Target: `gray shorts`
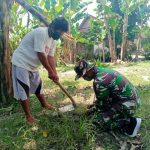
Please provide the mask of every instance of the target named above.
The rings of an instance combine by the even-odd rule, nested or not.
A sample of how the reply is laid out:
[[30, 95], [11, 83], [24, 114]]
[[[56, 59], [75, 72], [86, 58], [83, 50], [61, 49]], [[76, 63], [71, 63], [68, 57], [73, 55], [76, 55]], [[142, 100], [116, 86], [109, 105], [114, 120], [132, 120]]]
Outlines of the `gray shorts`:
[[30, 97], [28, 96], [32, 93], [37, 94], [41, 94], [43, 93], [42, 88], [42, 81], [39, 75], [39, 74], [38, 70], [37, 72], [32, 72], [27, 70], [23, 68], [18, 67], [14, 65], [12, 67], [12, 72], [13, 86], [14, 98], [16, 98], [18, 100], [25, 100]]

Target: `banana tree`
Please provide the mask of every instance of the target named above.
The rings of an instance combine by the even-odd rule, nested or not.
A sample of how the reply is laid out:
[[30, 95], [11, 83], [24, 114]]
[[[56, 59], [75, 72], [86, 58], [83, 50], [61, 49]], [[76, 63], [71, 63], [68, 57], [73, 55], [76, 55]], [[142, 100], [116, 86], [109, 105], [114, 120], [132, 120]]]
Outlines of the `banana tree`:
[[115, 38], [116, 34], [116, 30], [119, 24], [120, 24], [121, 16], [119, 14], [112, 12], [111, 12], [110, 16], [109, 14], [108, 22], [112, 30], [112, 35], [113, 43], [114, 51], [116, 48], [116, 40], [115, 42], [116, 36]]
[[[117, 18], [112, 15], [116, 14], [112, 12], [112, 9], [110, 4], [109, 1], [105, 0], [97, 0], [98, 4], [99, 4], [98, 9], [98, 11], [99, 17], [103, 16], [103, 18], [104, 22], [108, 37], [109, 44], [109, 48], [110, 52], [111, 62], [116, 62], [117, 59], [115, 49], [115, 39], [113, 39], [113, 37], [115, 38], [115, 31], [117, 27], [119, 22], [118, 19], [119, 18]], [[112, 36], [111, 31], [113, 31], [113, 35]], [[114, 22], [114, 18], [117, 19], [117, 21], [115, 20]]]
[[148, 1], [146, 0], [145, 3], [145, 5], [142, 5], [138, 7], [139, 17], [139, 22], [137, 24], [137, 44], [136, 42], [137, 51], [135, 56], [135, 60], [138, 61], [138, 54], [139, 52], [142, 48], [142, 43], [141, 45], [142, 41], [142, 37], [143, 35], [146, 36], [142, 33], [145, 33], [145, 29], [147, 32], [147, 22], [150, 16], [150, 7], [147, 5], [146, 5]]
[[[28, 12], [20, 6], [19, 5], [18, 3], [13, 3], [13, 4], [10, 11], [10, 25], [9, 27], [10, 31], [9, 35], [10, 39], [9, 41], [10, 47], [12, 51], [16, 49], [18, 45], [18, 44], [21, 40], [24, 35], [31, 30], [32, 26], [31, 25], [31, 21], [29, 12]], [[27, 22], [24, 21], [27, 20]], [[32, 24], [33, 26], [33, 23]]]
[[122, 40], [121, 49], [121, 60], [125, 60], [125, 55], [126, 45], [128, 37], [128, 19], [129, 15], [141, 5], [145, 3], [145, 0], [121, 0], [121, 4], [120, 6], [121, 10], [124, 14], [123, 23]]
[[145, 26], [147, 27], [144, 27], [143, 31], [142, 35], [143, 34], [145, 38], [143, 39], [142, 40], [141, 44], [144, 50], [145, 59], [150, 60], [150, 41], [149, 43], [150, 35], [150, 27], [149, 26]]

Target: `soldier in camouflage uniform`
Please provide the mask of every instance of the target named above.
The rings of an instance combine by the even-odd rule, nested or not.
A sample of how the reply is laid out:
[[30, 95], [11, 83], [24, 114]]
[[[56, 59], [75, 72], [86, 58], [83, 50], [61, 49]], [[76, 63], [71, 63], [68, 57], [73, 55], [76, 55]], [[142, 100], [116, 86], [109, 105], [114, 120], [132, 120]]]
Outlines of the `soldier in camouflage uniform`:
[[94, 66], [90, 67], [88, 63], [84, 60], [78, 61], [74, 69], [77, 74], [76, 79], [83, 77], [84, 80], [90, 81], [94, 78], [93, 86], [95, 93], [96, 97], [96, 101], [94, 103], [90, 108], [89, 106], [88, 114], [93, 114], [96, 124], [97, 124], [104, 127], [103, 128], [107, 130], [111, 130], [118, 129], [124, 133], [130, 135], [128, 136], [132, 137], [136, 136], [141, 124], [141, 118], [137, 118], [133, 117], [133, 115], [139, 104], [140, 100], [140, 99], [137, 94], [135, 87], [122, 75], [116, 71], [104, 68], [98, 68]]

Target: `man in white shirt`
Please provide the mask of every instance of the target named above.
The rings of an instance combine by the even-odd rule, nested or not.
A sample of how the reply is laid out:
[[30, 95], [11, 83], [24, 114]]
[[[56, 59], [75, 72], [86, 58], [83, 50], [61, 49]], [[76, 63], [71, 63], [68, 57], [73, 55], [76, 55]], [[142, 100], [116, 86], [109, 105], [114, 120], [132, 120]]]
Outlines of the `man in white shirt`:
[[58, 40], [63, 34], [64, 33], [68, 31], [68, 22], [62, 17], [58, 17], [51, 22], [48, 27], [40, 27], [33, 30], [27, 34], [25, 35], [20, 44], [13, 54], [12, 59], [12, 73], [13, 83], [14, 97], [18, 100], [20, 100], [23, 109], [25, 113], [26, 117], [28, 123], [32, 124], [36, 121], [35, 120], [30, 110], [29, 101], [29, 97], [30, 93], [34, 93], [40, 102], [42, 106], [43, 107], [47, 109], [53, 109], [53, 106], [49, 104], [48, 103], [45, 98], [42, 89], [42, 81], [39, 75], [38, 68], [41, 63], [48, 72], [48, 77], [55, 82], [59, 81], [59, 77], [58, 77], [55, 65], [54, 54], [55, 54], [56, 44], [55, 40]]

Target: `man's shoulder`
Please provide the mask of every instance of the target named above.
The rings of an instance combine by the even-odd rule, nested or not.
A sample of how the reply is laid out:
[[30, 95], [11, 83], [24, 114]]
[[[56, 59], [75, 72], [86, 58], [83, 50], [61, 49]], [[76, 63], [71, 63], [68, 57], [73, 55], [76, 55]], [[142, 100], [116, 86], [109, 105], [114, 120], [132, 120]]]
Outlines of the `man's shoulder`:
[[32, 36], [37, 39], [41, 41], [38, 42], [45, 40], [43, 41], [47, 41], [48, 37], [48, 28], [46, 27], [39, 27], [35, 29], [32, 31]]
[[31, 31], [35, 34], [43, 35], [47, 35], [47, 27], [38, 27], [36, 28]]
[[49, 29], [46, 27], [38, 27], [32, 30], [39, 31], [43, 31]]

